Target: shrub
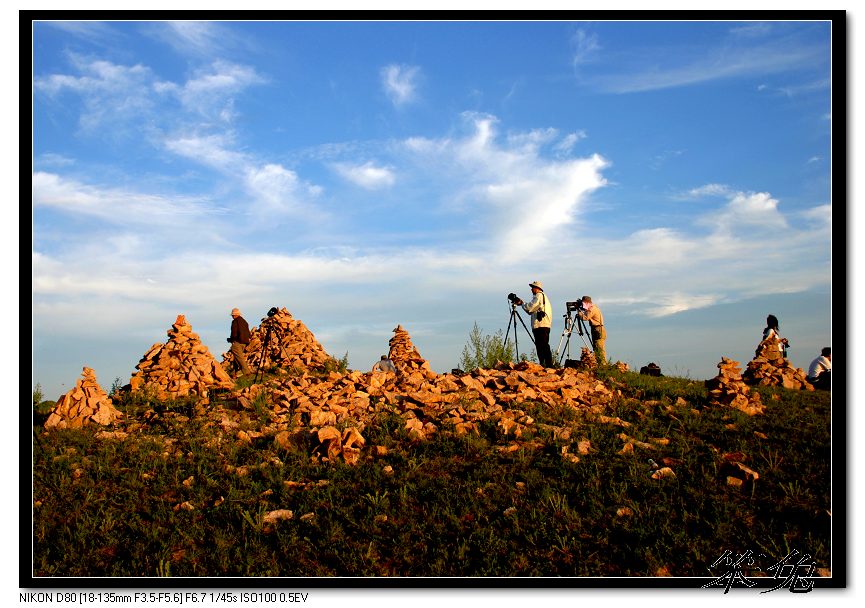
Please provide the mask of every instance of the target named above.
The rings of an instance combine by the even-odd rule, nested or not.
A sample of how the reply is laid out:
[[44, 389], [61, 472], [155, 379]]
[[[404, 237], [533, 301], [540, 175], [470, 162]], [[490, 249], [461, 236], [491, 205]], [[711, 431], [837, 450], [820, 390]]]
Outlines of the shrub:
[[493, 368], [498, 362], [507, 363], [514, 361], [514, 352], [510, 342], [505, 342], [500, 329], [493, 335], [485, 335], [475, 322], [468, 338], [468, 342], [463, 350], [459, 365], [460, 369], [467, 371], [479, 368]]

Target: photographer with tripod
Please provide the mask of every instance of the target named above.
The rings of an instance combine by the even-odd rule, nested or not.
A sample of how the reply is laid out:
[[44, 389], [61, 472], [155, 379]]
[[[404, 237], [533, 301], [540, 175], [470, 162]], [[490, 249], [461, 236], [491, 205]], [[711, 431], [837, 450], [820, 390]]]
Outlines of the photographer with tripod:
[[590, 323], [591, 334], [596, 360], [598, 365], [606, 365], [605, 349], [606, 331], [604, 327], [604, 322], [602, 314], [599, 308], [593, 304], [591, 297], [587, 296], [581, 297], [582, 305], [582, 309], [577, 311], [578, 317]]
[[242, 375], [250, 375], [252, 372], [248, 365], [245, 354], [245, 350], [251, 339], [251, 336], [248, 324], [242, 316], [238, 307], [231, 310], [232, 321], [230, 337], [226, 340], [231, 343], [230, 351], [234, 357], [235, 367], [239, 367]]
[[552, 318], [552, 308], [545, 295], [540, 281], [535, 281], [529, 284], [534, 297], [530, 303], [525, 303], [519, 298], [515, 296], [512, 300], [515, 304], [522, 307], [524, 311], [531, 314], [533, 336], [540, 365], [547, 367], [553, 367], [552, 354], [549, 344], [549, 340]]

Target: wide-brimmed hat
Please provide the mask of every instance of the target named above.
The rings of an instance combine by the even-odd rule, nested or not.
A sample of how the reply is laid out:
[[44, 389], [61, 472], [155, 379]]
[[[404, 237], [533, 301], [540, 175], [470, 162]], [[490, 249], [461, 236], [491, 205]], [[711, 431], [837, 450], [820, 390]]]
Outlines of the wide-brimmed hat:
[[241, 313], [239, 309], [237, 308], [233, 308], [231, 312], [231, 315], [234, 316], [234, 315], [241, 316]]
[[543, 291], [543, 287], [541, 282], [539, 281], [535, 281], [529, 284], [530, 289], [531, 287], [535, 287]]

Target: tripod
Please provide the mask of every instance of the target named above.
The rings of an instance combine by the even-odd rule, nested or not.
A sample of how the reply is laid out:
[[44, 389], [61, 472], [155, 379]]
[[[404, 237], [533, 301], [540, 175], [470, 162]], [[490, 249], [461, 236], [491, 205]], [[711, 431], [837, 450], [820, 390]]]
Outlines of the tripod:
[[[567, 305], [567, 314], [563, 316], [565, 320], [565, 326], [556, 352], [560, 354], [559, 367], [565, 359], [565, 352], [562, 351], [562, 341], [565, 341], [565, 346], [568, 360], [570, 357], [570, 340], [575, 324], [577, 327], [578, 333], [581, 337], [585, 345], [594, 351], [594, 342], [589, 331], [585, 327], [584, 321], [578, 315], [576, 318], [572, 317], [572, 309]], [[588, 335], [588, 344], [586, 341], [585, 335]], [[567, 334], [567, 340], [564, 339]]]
[[505, 335], [504, 344], [507, 345], [507, 341], [511, 326], [513, 325], [514, 330], [515, 350], [517, 363], [520, 361], [517, 333], [516, 319], [518, 319], [524, 328], [533, 344], [534, 344], [534, 338], [516, 308], [517, 306], [515, 302], [511, 300], [509, 300], [511, 306], [511, 310], [508, 324], [508, 328]]
[[265, 335], [262, 344], [260, 356], [255, 376], [254, 377], [253, 384], [258, 384], [259, 375], [264, 360], [267, 355], [267, 346], [268, 346], [271, 334], [272, 319], [270, 317], [262, 320], [262, 326], [266, 325]]

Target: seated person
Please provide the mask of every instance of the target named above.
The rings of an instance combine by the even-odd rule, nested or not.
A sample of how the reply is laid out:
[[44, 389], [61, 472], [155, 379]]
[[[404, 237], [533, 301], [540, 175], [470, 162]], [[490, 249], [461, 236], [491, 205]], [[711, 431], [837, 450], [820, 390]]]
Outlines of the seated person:
[[373, 372], [391, 372], [396, 373], [396, 368], [392, 361], [385, 355], [382, 355], [380, 361], [375, 363], [372, 369]]
[[830, 347], [824, 347], [821, 352], [821, 355], [812, 361], [809, 368], [807, 379], [816, 388], [830, 389], [831, 385], [831, 351]]

